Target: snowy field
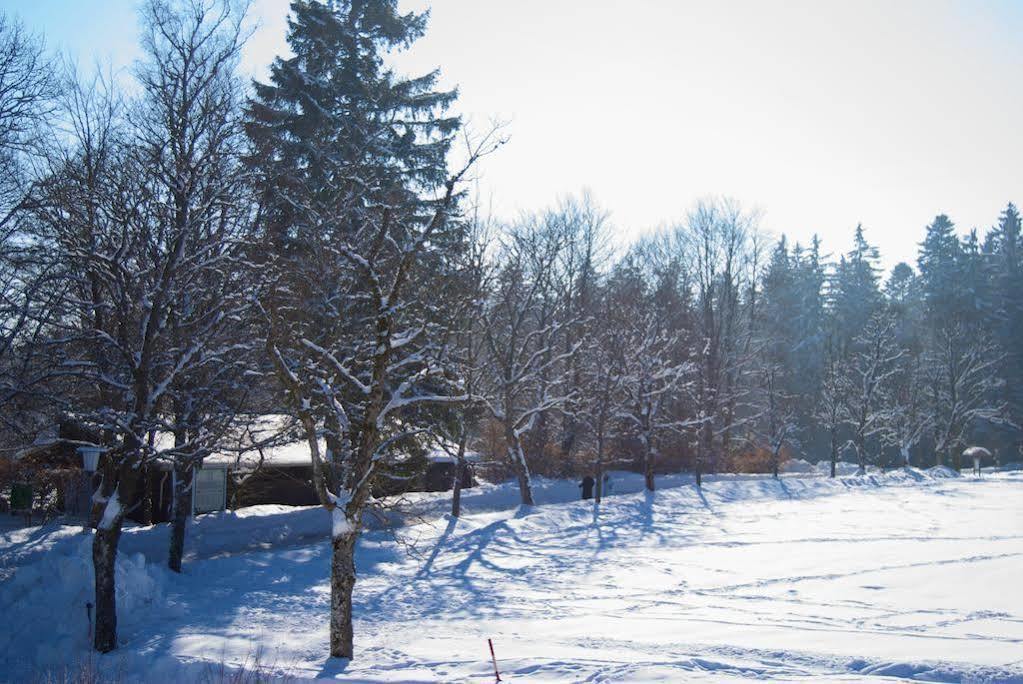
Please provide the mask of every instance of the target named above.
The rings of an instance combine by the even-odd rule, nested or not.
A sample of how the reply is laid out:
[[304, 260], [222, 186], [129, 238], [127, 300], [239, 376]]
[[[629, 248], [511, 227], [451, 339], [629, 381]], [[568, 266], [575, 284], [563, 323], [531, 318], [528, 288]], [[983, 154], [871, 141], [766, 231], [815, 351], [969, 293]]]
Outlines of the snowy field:
[[[359, 581], [356, 587], [356, 659], [347, 665], [327, 660], [328, 560], [325, 512], [274, 507], [204, 517], [193, 525], [184, 576], [175, 576], [161, 569], [167, 528], [127, 530], [119, 569], [120, 649], [99, 664], [127, 681], [189, 681], [220, 668], [259, 660], [293, 681], [339, 678], [348, 681], [493, 681], [486, 638], [493, 639], [502, 676], [507, 681], [681, 681], [747, 679], [858, 681], [903, 678], [927, 681], [1023, 681], [1023, 472], [991, 475], [979, 480], [943, 472], [901, 471], [832, 481], [811, 475], [713, 478], [699, 494], [684, 477], [666, 478], [654, 496], [638, 492], [639, 478], [618, 476], [615, 493], [597, 509], [589, 502], [572, 502], [576, 483], [540, 481], [533, 510], [511, 508], [515, 491], [505, 484], [466, 491], [466, 515], [457, 521], [441, 516], [446, 495], [419, 495], [415, 502], [424, 521], [409, 518], [396, 532], [380, 529], [367, 533], [358, 550]], [[7, 628], [0, 633], [0, 679], [21, 682], [85, 655], [90, 574], [88, 536], [71, 527], [49, 526], [0, 535], [0, 606]]]

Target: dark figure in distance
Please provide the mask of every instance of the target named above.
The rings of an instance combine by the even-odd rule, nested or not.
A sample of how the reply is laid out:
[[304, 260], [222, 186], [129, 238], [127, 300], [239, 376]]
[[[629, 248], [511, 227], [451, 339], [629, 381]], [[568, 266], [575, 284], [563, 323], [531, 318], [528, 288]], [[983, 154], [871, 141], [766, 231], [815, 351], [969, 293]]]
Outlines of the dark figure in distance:
[[593, 498], [593, 492], [595, 481], [593, 477], [587, 474], [583, 479], [579, 486], [582, 488], [582, 499], [589, 499]]

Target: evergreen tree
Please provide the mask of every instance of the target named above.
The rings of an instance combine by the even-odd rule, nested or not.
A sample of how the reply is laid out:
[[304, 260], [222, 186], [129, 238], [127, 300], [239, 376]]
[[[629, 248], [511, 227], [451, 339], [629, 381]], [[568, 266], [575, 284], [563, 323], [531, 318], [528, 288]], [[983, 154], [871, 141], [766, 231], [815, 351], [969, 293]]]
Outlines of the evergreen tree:
[[958, 316], [964, 323], [982, 326], [992, 307], [989, 283], [989, 269], [981, 249], [976, 230], [972, 230], [960, 243], [957, 284], [959, 289]]
[[853, 249], [841, 258], [834, 273], [831, 291], [831, 309], [836, 347], [840, 356], [844, 356], [852, 351], [856, 337], [862, 332], [871, 316], [875, 313], [881, 301], [879, 286], [878, 249], [867, 242], [862, 225], [858, 225], [855, 231]]
[[[1000, 371], [1005, 383], [1003, 387], [1011, 420], [1016, 426], [1023, 426], [1023, 263], [1020, 213], [1015, 205], [1010, 203], [1002, 213], [998, 225], [989, 232], [984, 250], [989, 264], [991, 314], [993, 335], [1004, 357]], [[1017, 428], [1014, 432], [1015, 442], [1021, 442], [1020, 432]]]
[[781, 390], [792, 391], [789, 380], [794, 366], [792, 354], [797, 345], [799, 308], [799, 294], [796, 289], [794, 264], [788, 250], [786, 238], [782, 236], [773, 252], [763, 279], [762, 290], [762, 307], [763, 321], [760, 329], [766, 360], [778, 369], [774, 375]]
[[922, 347], [923, 339], [921, 335], [920, 326], [923, 320], [923, 304], [919, 289], [919, 279], [910, 265], [904, 262], [900, 262], [893, 267], [884, 287], [884, 294], [886, 302], [896, 321], [896, 334], [900, 345], [914, 353], [918, 353]]
[[926, 314], [932, 328], [940, 328], [957, 320], [963, 309], [962, 266], [964, 261], [962, 246], [955, 233], [954, 223], [945, 215], [938, 215], [926, 229], [926, 236], [922, 243], [918, 260], [919, 274]]
[[789, 315], [794, 328], [793, 347], [790, 353], [791, 377], [798, 380], [798, 385], [787, 388], [793, 395], [794, 412], [800, 425], [799, 432], [804, 449], [813, 450], [826, 447], [826, 433], [813, 418], [820, 395], [825, 374], [826, 360], [825, 340], [826, 318], [824, 285], [826, 281], [825, 265], [820, 252], [820, 239], [815, 235], [809, 250], [804, 250], [797, 244], [792, 253], [793, 268], [794, 309]]
[[442, 114], [456, 97], [455, 91], [436, 91], [437, 70], [415, 78], [401, 78], [385, 67], [382, 55], [391, 50], [409, 46], [424, 33], [427, 15], [397, 12], [397, 0], [295, 0], [289, 22], [288, 43], [293, 56], [274, 60], [269, 83], [255, 83], [255, 96], [249, 103], [246, 128], [252, 147], [249, 160], [262, 194], [261, 214], [267, 237], [280, 249], [313, 238], [348, 237], [358, 232], [374, 211], [422, 212], [430, 202], [429, 194], [446, 181], [446, 155], [460, 119]]

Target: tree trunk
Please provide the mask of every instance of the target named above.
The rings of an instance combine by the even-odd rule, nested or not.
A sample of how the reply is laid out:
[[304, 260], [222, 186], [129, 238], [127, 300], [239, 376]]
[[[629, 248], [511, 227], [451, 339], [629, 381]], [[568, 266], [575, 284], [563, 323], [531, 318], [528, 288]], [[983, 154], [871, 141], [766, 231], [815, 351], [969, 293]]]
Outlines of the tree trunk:
[[857, 475], [866, 475], [865, 450], [865, 442], [861, 435], [857, 435], [855, 445], [857, 453], [858, 471]]
[[707, 459], [707, 455], [712, 451], [713, 445], [713, 433], [711, 425], [706, 421], [700, 428], [700, 437], [698, 447], [698, 453], [696, 461], [696, 484], [697, 488], [702, 488], [702, 471]]
[[[125, 460], [116, 470], [111, 467], [105, 474], [106, 480], [116, 471], [117, 481], [102, 508], [102, 516], [98, 522], [93, 542], [92, 552], [95, 582], [95, 617], [94, 648], [101, 653], [108, 653], [117, 647], [116, 629], [117, 622], [116, 611], [115, 574], [117, 550], [127, 507], [137, 504], [137, 493], [139, 467], [132, 467], [132, 463], [138, 466], [138, 461]], [[106, 484], [104, 490], [110, 489]]]
[[147, 465], [141, 469], [139, 474], [142, 499], [140, 503], [142, 509], [141, 516], [143, 525], [151, 526], [153, 523], [153, 505], [150, 478], [150, 470]]
[[512, 428], [506, 428], [505, 435], [509, 458], [516, 474], [519, 485], [522, 505], [532, 506], [534, 504], [528, 467], [520, 441]]
[[451, 515], [454, 517], [460, 517], [460, 506], [462, 483], [462, 460], [456, 461], [455, 472], [452, 487], [452, 502]]
[[330, 657], [353, 659], [354, 654], [352, 612], [352, 596], [356, 578], [354, 556], [356, 533], [352, 531], [332, 537], [331, 586], [330, 645]]
[[95, 575], [95, 616], [94, 649], [102, 653], [106, 653], [116, 649], [116, 618], [115, 566], [118, 542], [121, 531], [121, 525], [119, 520], [115, 526], [97, 529], [93, 541], [92, 552]]
[[95, 616], [94, 649], [104, 654], [115, 649], [117, 645], [116, 628], [117, 624], [116, 607], [115, 574], [117, 549], [123, 523], [124, 511], [118, 495], [120, 488], [116, 488], [106, 503], [93, 540], [92, 553], [95, 581]]
[[600, 505], [603, 494], [603, 452], [604, 448], [602, 436], [598, 435], [597, 440], [597, 449], [595, 465], [595, 475], [596, 479], [595, 486], [595, 503]]
[[830, 463], [830, 477], [835, 479], [836, 475], [837, 457], [838, 452], [837, 441], [837, 434], [833, 428], [830, 435], [831, 456]]
[[655, 491], [654, 465], [653, 452], [650, 443], [650, 437], [648, 434], [645, 441], [644, 456], [644, 477], [646, 490], [651, 492]]
[[191, 489], [192, 469], [186, 466], [182, 467], [176, 465], [173, 495], [172, 523], [168, 562], [168, 568], [180, 574], [181, 570], [187, 521], [191, 510]]
[[521, 468], [517, 475], [520, 491], [522, 505], [533, 506], [534, 502], [533, 496], [531, 490], [531, 485], [527, 471]]
[[462, 477], [465, 467], [465, 453], [467, 434], [463, 429], [459, 442], [457, 455], [455, 459], [453, 480], [452, 485], [452, 504], [451, 513], [453, 517], [460, 517], [460, 504], [462, 484]]

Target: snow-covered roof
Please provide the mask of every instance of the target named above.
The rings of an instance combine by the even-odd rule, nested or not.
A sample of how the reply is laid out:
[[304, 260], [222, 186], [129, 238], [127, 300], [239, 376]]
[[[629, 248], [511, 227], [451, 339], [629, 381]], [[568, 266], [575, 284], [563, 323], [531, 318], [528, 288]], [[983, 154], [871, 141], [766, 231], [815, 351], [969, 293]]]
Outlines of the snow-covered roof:
[[[232, 466], [247, 468], [260, 465], [276, 467], [311, 465], [311, 456], [308, 443], [303, 433], [299, 430], [290, 416], [283, 414], [268, 414], [256, 417], [227, 441], [226, 448], [205, 458], [203, 464]], [[321, 440], [320, 444], [321, 454], [326, 444]]]
[[[308, 444], [302, 431], [291, 416], [284, 414], [267, 414], [253, 417], [246, 421], [224, 440], [222, 449], [204, 458], [205, 466], [250, 469], [260, 465], [268, 467], [291, 467], [311, 465], [311, 457]], [[54, 425], [38, 433], [34, 444], [16, 453], [15, 459], [61, 442], [58, 432], [58, 427]], [[453, 463], [458, 445], [448, 442], [434, 444], [427, 453], [427, 459], [432, 463]], [[159, 431], [154, 436], [153, 446], [157, 454], [174, 450], [174, 434], [169, 431]], [[464, 457], [468, 463], [479, 463], [482, 459], [481, 454], [467, 450]], [[325, 443], [321, 440], [320, 444], [321, 454], [325, 449]]]
[[[307, 441], [296, 427], [292, 418], [284, 414], [269, 414], [254, 417], [247, 421], [224, 439], [222, 450], [206, 457], [203, 463], [211, 466], [253, 468], [260, 464], [279, 467], [310, 465], [311, 458]], [[14, 453], [14, 459], [17, 460], [52, 447], [64, 441], [59, 435], [59, 424], [53, 423], [40, 430], [32, 444]], [[159, 431], [154, 435], [153, 446], [157, 453], [172, 451], [175, 440], [171, 431]]]
[[14, 452], [13, 459], [16, 461], [54, 446], [60, 442], [59, 430], [59, 426], [54, 423], [46, 426], [38, 432], [35, 438], [31, 444]]
[[[458, 449], [455, 449], [450, 452], [440, 447], [434, 449], [427, 454], [427, 460], [432, 463], [453, 463], [455, 460], [455, 455]], [[464, 455], [465, 460], [469, 463], [477, 463], [483, 459], [479, 453], [467, 450]]]

